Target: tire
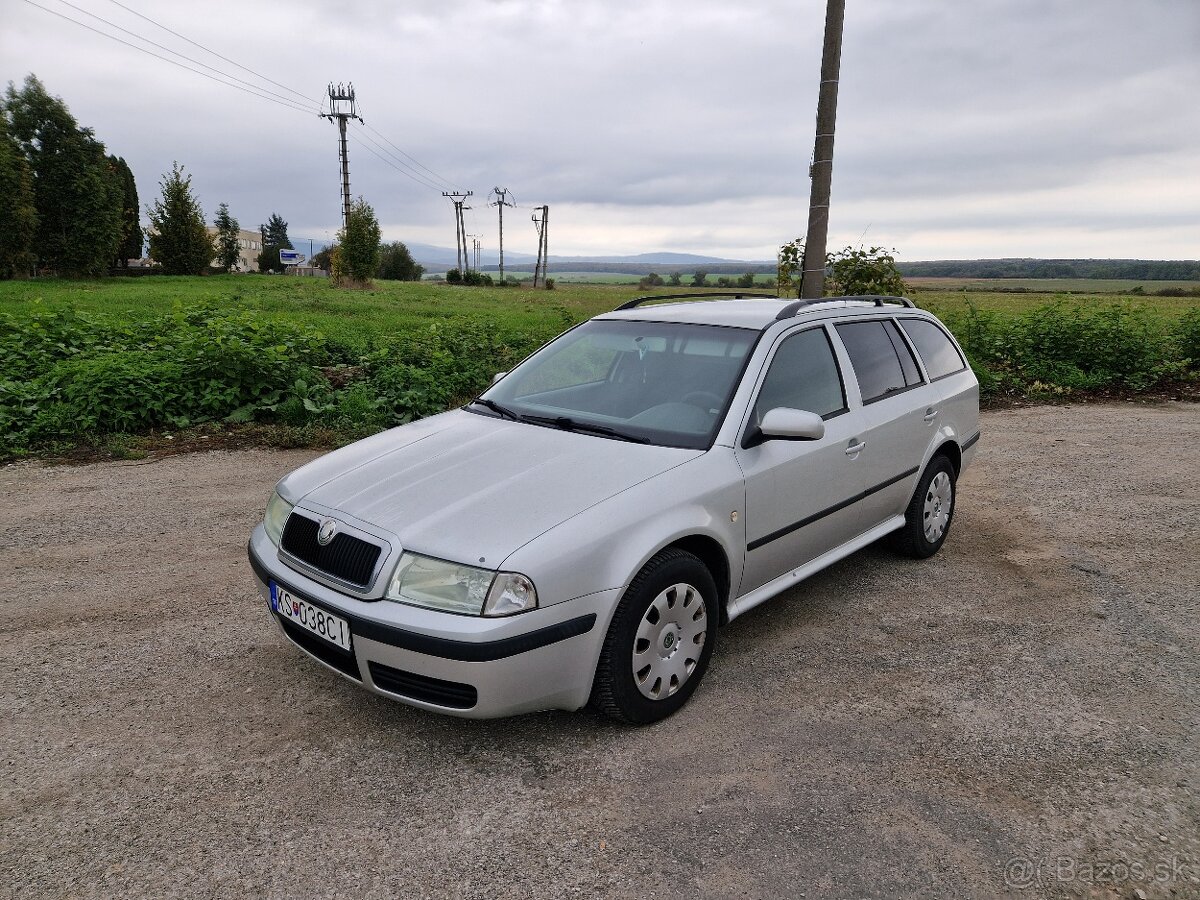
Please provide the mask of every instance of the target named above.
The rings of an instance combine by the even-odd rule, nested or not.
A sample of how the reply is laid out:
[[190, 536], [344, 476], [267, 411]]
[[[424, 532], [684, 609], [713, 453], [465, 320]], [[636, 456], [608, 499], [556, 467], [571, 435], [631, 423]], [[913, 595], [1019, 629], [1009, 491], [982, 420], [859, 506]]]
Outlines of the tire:
[[922, 476], [905, 513], [905, 524], [898, 534], [898, 546], [902, 552], [914, 558], [925, 559], [938, 552], [949, 533], [952, 524], [956, 500], [956, 473], [953, 465], [947, 457], [939, 454], [932, 459]]
[[670, 716], [685, 704], [700, 683], [714, 649], [718, 616], [716, 585], [708, 568], [693, 554], [671, 547], [651, 559], [631, 582], [615, 612], [602, 648], [591, 695], [591, 706], [626, 724], [648, 724]]

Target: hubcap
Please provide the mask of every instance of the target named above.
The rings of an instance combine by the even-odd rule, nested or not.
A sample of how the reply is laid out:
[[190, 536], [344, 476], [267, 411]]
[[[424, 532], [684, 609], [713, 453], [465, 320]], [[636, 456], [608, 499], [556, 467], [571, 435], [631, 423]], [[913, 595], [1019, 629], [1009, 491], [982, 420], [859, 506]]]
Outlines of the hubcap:
[[674, 694], [685, 684], [695, 669], [702, 653], [707, 631], [707, 611], [702, 595], [693, 585], [678, 583], [662, 591], [650, 604], [640, 623], [635, 637], [632, 656], [632, 672], [639, 691], [650, 700], [661, 700]]
[[923, 525], [925, 538], [930, 543], [936, 543], [944, 533], [949, 521], [953, 505], [953, 489], [951, 480], [945, 472], [938, 472], [931, 481], [924, 501], [923, 512]]

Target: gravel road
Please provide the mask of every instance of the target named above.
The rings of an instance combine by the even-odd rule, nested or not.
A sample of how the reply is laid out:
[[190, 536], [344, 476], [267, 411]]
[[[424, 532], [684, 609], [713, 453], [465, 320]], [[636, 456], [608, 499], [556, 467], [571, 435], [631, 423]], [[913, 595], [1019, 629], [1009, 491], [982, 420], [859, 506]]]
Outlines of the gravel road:
[[25, 463], [0, 467], [0, 662], [5, 683], [0, 708], [0, 896], [718, 897], [1200, 896], [1200, 405], [1034, 407], [984, 414], [982, 450], [962, 481], [954, 531], [940, 555], [921, 564], [869, 547], [726, 628], [704, 684], [680, 715], [643, 730], [619, 727], [587, 711], [479, 723], [432, 715], [372, 696], [304, 658], [277, 634], [254, 590], [243, 547], [276, 479], [314, 454], [258, 451], [182, 455], [149, 462], [56, 467]]

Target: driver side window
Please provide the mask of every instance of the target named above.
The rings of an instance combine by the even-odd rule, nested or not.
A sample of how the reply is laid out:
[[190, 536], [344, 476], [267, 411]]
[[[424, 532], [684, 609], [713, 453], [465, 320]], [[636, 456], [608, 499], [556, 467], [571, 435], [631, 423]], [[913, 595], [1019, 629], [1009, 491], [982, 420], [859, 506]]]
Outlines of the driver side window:
[[785, 338], [776, 351], [760, 390], [754, 411], [753, 423], [757, 426], [768, 411], [778, 407], [787, 407], [811, 412], [828, 419], [845, 412], [847, 408], [842, 380], [830, 341], [823, 327], [816, 327]]

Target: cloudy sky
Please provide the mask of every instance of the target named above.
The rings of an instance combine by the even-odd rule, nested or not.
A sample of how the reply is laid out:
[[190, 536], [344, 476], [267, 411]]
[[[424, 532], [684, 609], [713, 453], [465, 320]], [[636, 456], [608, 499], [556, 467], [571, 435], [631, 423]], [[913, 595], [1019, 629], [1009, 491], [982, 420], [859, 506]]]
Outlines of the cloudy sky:
[[[293, 240], [332, 236], [340, 219], [336, 126], [316, 116], [328, 82], [353, 81], [368, 129], [350, 128], [351, 188], [375, 206], [387, 239], [454, 246], [454, 220], [443, 187], [475, 191], [466, 224], [494, 254], [498, 225], [486, 197], [495, 185], [509, 188], [519, 207], [506, 211], [505, 250], [536, 251], [531, 207], [549, 203], [553, 255], [672, 251], [764, 260], [805, 228], [825, 0], [403, 0], [158, 2], [127, 0], [0, 0], [0, 81], [20, 81], [31, 71], [134, 170], [144, 206], [174, 159], [185, 165], [208, 217], [222, 200], [251, 229], [277, 211], [290, 223]], [[1193, 0], [847, 0], [829, 247], [875, 243], [898, 250], [901, 260], [1019, 256], [1196, 259], [1200, 249], [1200, 4]], [[86, 30], [46, 9], [139, 44], [101, 19], [286, 98], [304, 109], [250, 96]], [[136, 16], [136, 12], [272, 80], [266, 82]], [[172, 52], [140, 44], [195, 69]]]

